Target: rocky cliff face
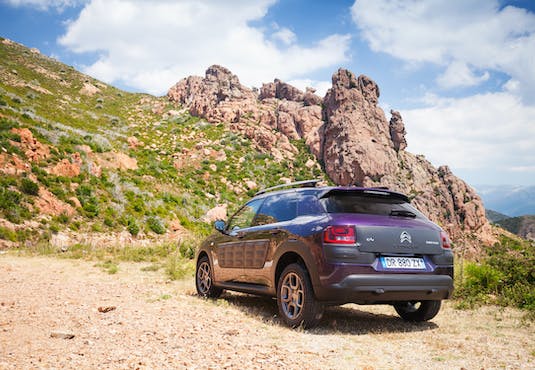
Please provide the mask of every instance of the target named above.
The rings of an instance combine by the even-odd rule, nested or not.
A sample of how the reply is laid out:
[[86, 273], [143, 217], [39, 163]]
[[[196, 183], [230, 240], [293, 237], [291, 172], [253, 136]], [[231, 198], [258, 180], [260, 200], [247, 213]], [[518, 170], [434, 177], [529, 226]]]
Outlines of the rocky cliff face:
[[305, 92], [279, 80], [263, 85], [259, 92], [248, 89], [240, 84], [238, 78], [225, 68], [218, 66], [211, 66], [204, 77], [187, 77], [168, 90], [169, 99], [186, 107], [190, 113], [204, 118], [213, 123], [225, 122], [231, 129], [244, 134], [255, 142], [259, 150], [271, 153], [276, 158], [292, 158], [295, 148], [290, 140], [303, 139], [334, 183], [341, 185], [384, 186], [408, 194], [415, 205], [431, 219], [448, 231], [454, 240], [467, 242], [469, 235], [477, 243], [491, 243], [493, 238], [481, 199], [465, 182], [453, 175], [447, 166], [436, 168], [423, 157], [406, 152], [405, 126], [399, 112], [391, 111], [391, 120], [387, 120], [382, 109], [377, 106], [380, 90], [376, 83], [367, 76], [356, 76], [348, 70], [340, 69], [332, 76], [332, 85], [323, 100], [310, 89]]
[[296, 139], [304, 139], [315, 155], [319, 155], [320, 147], [320, 140], [319, 129], [323, 123], [321, 117], [321, 98], [309, 90], [304, 93], [292, 86], [277, 80], [272, 83], [264, 84], [259, 93], [241, 85], [237, 77], [224, 67], [215, 65], [208, 68], [204, 78], [196, 76], [185, 78], [179, 82], [168, 91], [169, 100], [185, 105], [192, 115], [202, 117], [212, 123], [226, 122], [234, 130], [243, 134], [256, 143], [258, 149], [272, 154], [276, 159], [291, 158], [297, 151], [290, 141]]

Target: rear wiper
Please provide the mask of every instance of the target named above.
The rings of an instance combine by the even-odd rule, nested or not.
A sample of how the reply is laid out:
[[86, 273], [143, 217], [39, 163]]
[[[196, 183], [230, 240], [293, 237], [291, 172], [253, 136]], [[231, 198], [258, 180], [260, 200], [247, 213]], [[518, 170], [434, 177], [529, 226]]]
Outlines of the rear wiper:
[[404, 217], [415, 218], [416, 216], [416, 214], [410, 211], [406, 210], [393, 210], [390, 212], [390, 216], [399, 216]]

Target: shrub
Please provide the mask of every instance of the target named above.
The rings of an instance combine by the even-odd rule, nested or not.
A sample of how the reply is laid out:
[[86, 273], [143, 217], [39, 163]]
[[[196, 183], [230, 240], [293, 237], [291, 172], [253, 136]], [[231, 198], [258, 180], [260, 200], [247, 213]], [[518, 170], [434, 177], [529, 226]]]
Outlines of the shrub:
[[184, 241], [180, 243], [179, 250], [181, 257], [188, 259], [192, 259], [195, 257], [196, 249], [195, 245], [190, 242]]
[[22, 178], [20, 188], [22, 192], [26, 194], [35, 196], [38, 195], [39, 189], [39, 188], [38, 184], [27, 178]]
[[99, 212], [99, 203], [97, 198], [93, 196], [93, 192], [90, 186], [86, 185], [81, 185], [76, 189], [76, 193], [78, 198], [81, 203], [83, 209], [86, 216], [92, 218], [98, 216]]
[[163, 234], [166, 232], [166, 228], [158, 217], [157, 217], [152, 216], [147, 219], [147, 224], [150, 230], [157, 234]]
[[471, 306], [475, 304], [488, 302], [505, 306], [514, 306], [528, 310], [535, 314], [535, 248], [530, 242], [512, 238], [502, 235], [499, 243], [486, 249], [487, 255], [480, 264], [468, 263], [461, 280], [456, 288], [456, 296], [463, 299], [462, 306]]
[[103, 220], [104, 225], [108, 226], [109, 227], [113, 227], [114, 225], [114, 219], [110, 216], [105, 216], [104, 221]]
[[127, 221], [127, 229], [130, 233], [131, 235], [136, 236], [137, 236], [140, 230], [139, 226], [134, 218], [129, 218]]
[[0, 226], [0, 239], [6, 240], [14, 242], [17, 241], [17, 236], [16, 232], [8, 228]]
[[475, 292], [487, 294], [497, 294], [503, 282], [504, 274], [497, 269], [485, 263], [481, 264], [469, 263], [466, 267], [465, 271], [467, 276], [464, 284], [466, 289]]
[[70, 220], [69, 216], [65, 213], [63, 213], [61, 214], [53, 219], [53, 220], [63, 224], [67, 224]]
[[109, 274], [115, 274], [117, 273], [119, 269], [117, 264], [114, 261], [110, 260], [106, 260], [105, 262], [94, 265], [101, 268], [101, 269]]
[[172, 280], [177, 280], [182, 279], [186, 277], [190, 277], [194, 276], [194, 261], [185, 259], [175, 254], [168, 256], [167, 262], [165, 267], [165, 271], [168, 277]]
[[16, 223], [20, 223], [24, 219], [28, 219], [31, 215], [29, 210], [25, 207], [21, 205], [22, 198], [22, 194], [14, 191], [9, 190], [4, 187], [0, 187], [0, 210], [3, 214], [5, 218], [11, 222]]

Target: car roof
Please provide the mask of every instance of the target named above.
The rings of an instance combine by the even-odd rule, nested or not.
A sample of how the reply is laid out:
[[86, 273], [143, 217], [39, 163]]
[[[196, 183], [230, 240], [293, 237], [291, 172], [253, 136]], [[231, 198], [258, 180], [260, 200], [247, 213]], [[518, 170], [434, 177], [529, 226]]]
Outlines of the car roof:
[[295, 192], [304, 192], [315, 195], [319, 198], [324, 198], [334, 194], [351, 194], [349, 193], [372, 195], [370, 196], [389, 197], [394, 198], [409, 202], [409, 200], [407, 196], [401, 193], [393, 191], [383, 187], [358, 187], [352, 186], [348, 187], [340, 186], [324, 186], [320, 187], [293, 187], [281, 190], [265, 191], [257, 193], [254, 199], [259, 199], [270, 196]]

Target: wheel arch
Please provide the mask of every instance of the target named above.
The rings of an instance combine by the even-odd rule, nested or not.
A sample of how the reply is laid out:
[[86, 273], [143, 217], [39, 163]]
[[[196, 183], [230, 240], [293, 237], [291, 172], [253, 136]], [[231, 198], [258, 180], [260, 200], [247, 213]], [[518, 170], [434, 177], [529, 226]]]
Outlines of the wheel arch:
[[209, 255], [205, 250], [200, 250], [198, 253], [196, 260], [196, 264], [198, 264], [199, 260], [203, 257], [207, 257], [211, 265], [213, 265]]
[[298, 263], [305, 269], [309, 276], [314, 291], [316, 286], [319, 282], [319, 279], [316, 262], [310, 248], [304, 243], [296, 241], [292, 241], [284, 244], [283, 246], [279, 247], [280, 254], [274, 257], [274, 261], [275, 269], [274, 267], [272, 277], [273, 279], [275, 290], [278, 285], [280, 277], [285, 267], [293, 263]]

